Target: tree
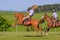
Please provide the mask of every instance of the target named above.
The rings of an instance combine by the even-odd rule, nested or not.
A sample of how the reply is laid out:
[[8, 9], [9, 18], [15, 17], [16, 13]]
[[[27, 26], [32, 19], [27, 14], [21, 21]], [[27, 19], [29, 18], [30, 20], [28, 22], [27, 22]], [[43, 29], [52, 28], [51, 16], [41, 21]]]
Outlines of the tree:
[[12, 26], [9, 24], [8, 23], [6, 19], [4, 19], [0, 14], [0, 31], [9, 31], [8, 28]]
[[[36, 11], [37, 12], [48, 12], [55, 9], [56, 11], [60, 11], [60, 4], [54, 4], [48, 5], [50, 4], [46, 5], [41, 5], [43, 6], [40, 5]], [[30, 9], [32, 7], [27, 8]]]

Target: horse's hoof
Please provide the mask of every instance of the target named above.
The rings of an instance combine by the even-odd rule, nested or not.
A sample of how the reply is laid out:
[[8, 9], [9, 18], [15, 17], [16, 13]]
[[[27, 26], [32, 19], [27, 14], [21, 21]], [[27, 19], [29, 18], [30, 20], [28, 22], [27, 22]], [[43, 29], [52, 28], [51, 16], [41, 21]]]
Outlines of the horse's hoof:
[[48, 34], [49, 33], [45, 33], [46, 37]]

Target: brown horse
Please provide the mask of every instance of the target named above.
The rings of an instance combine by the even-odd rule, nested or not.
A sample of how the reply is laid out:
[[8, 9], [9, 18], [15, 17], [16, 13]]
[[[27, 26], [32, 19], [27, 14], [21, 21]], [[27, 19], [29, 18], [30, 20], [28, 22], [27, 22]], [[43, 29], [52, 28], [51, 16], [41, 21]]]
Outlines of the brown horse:
[[51, 18], [45, 13], [43, 17], [42, 15], [42, 19], [46, 19], [47, 20], [48, 26], [45, 31], [47, 36], [48, 35], [47, 31], [48, 32], [50, 28], [55, 28], [60, 27], [60, 21], [56, 22], [55, 26], [53, 21], [55, 20], [52, 18]]
[[27, 30], [28, 28], [28, 26], [32, 26], [37, 30], [35, 31], [39, 31], [39, 29], [42, 33], [42, 28], [39, 28], [39, 23], [42, 23], [44, 21], [42, 20], [38, 20], [29, 18], [31, 19], [28, 21], [26, 21], [22, 24], [22, 20], [24, 17], [25, 16], [21, 13], [16, 12], [18, 13], [15, 14], [15, 19], [16, 17], [17, 21], [13, 26], [20, 25], [22, 25], [20, 24], [27, 26]]

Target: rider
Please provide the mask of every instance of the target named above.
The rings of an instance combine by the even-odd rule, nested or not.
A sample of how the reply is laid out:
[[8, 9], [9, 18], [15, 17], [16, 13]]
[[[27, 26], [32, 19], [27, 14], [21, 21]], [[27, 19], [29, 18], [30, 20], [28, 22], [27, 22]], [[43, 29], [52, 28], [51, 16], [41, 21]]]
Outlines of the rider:
[[58, 14], [57, 16], [56, 10], [51, 11], [53, 12], [52, 16], [54, 19], [54, 26], [57, 26], [55, 25], [58, 19]]
[[36, 10], [38, 6], [37, 5], [33, 5], [35, 6], [32, 6], [31, 10], [28, 11], [28, 15], [27, 16], [23, 18], [22, 22], [23, 24], [25, 20], [31, 18], [34, 14], [35, 9]]

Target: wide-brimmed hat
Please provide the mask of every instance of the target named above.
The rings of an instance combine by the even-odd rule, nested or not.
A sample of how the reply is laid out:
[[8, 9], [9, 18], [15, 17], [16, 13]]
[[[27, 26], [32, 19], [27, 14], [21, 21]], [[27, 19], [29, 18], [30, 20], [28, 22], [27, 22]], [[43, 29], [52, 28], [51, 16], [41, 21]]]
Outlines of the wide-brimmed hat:
[[38, 7], [37, 5], [33, 5], [32, 8], [36, 10]]

